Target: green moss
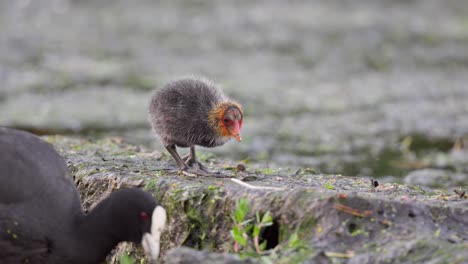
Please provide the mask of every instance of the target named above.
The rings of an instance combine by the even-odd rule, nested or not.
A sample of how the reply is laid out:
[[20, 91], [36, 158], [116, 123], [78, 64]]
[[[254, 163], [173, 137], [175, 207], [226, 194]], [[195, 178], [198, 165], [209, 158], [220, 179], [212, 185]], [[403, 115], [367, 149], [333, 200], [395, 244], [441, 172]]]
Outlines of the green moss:
[[210, 185], [206, 188], [208, 188], [208, 190], [215, 190], [219, 187], [212, 185]]
[[[222, 188], [214, 186], [205, 186], [178, 188], [172, 188], [177, 185], [171, 185], [164, 195], [159, 194], [162, 202], [169, 216], [174, 217], [177, 232], [183, 232], [188, 233], [181, 245], [199, 249], [209, 249], [211, 250], [219, 248], [226, 241], [217, 236], [223, 233], [211, 232], [217, 228], [224, 228], [225, 224], [223, 220], [225, 218], [221, 200], [224, 199], [225, 194]], [[166, 187], [156, 186], [159, 190]]]
[[304, 219], [299, 223], [295, 229], [293, 227], [286, 225], [280, 225], [279, 230], [279, 242], [286, 241], [291, 235], [295, 233], [299, 234], [299, 239], [304, 239], [311, 236], [316, 233], [317, 221], [316, 217], [311, 216], [308, 218]]
[[375, 251], [378, 245], [376, 242], [366, 242], [368, 243], [364, 243], [363, 247], [362, 245], [363, 252]]
[[407, 188], [419, 194], [424, 195], [426, 194], [426, 192], [421, 186], [413, 185], [408, 185]]
[[158, 181], [158, 179], [156, 178], [149, 180], [146, 184], [144, 188], [146, 191], [153, 190], [156, 185], [156, 184]]
[[288, 239], [274, 249], [270, 254], [266, 256], [261, 258], [262, 263], [278, 263], [282, 264], [297, 263], [303, 263], [309, 261], [314, 251], [312, 246], [309, 245], [304, 239], [299, 236], [299, 232], [293, 232], [288, 238]]
[[279, 169], [267, 168], [260, 168], [262, 169], [257, 169], [256, 168], [255, 173], [260, 174], [270, 175], [274, 174], [278, 174], [280, 171]]
[[[371, 189], [369, 179], [342, 177], [334, 175], [310, 175], [308, 171], [298, 176], [292, 171], [271, 168], [259, 169], [254, 177], [267, 183], [283, 184], [270, 175], [279, 175], [290, 188], [283, 191], [250, 190], [232, 183], [226, 178], [178, 176], [174, 171], [161, 170], [170, 156], [155, 161], [153, 157], [142, 151], [135, 151], [134, 147], [111, 140], [60, 139], [54, 136], [54, 142], [69, 161], [72, 173], [77, 181], [84, 201], [101, 199], [102, 191], [113, 187], [114, 180], [107, 177], [99, 178], [103, 171], [109, 171], [125, 180], [144, 179], [145, 189], [153, 192], [155, 197], [167, 210], [169, 227], [163, 237], [163, 253], [166, 249], [182, 245], [213, 251], [229, 251], [234, 246], [228, 231], [232, 229], [232, 213], [235, 200], [245, 195], [254, 211], [264, 212], [271, 211], [275, 228], [275, 235], [279, 231], [279, 243], [277, 248], [269, 250], [263, 260], [273, 263], [300, 263], [312, 259], [313, 248], [302, 249], [291, 245], [290, 240], [309, 242], [322, 237], [325, 244], [335, 240], [335, 234], [339, 233], [336, 244], [330, 244], [330, 250], [346, 248], [383, 260], [387, 259], [398, 261], [406, 258], [408, 263], [414, 263], [413, 259], [426, 261], [431, 257], [440, 257], [433, 252], [446, 251], [458, 256], [462, 255], [464, 251], [457, 247], [456, 243], [447, 243], [445, 229], [449, 228], [451, 232], [459, 232], [462, 227], [446, 210], [459, 208], [455, 202], [446, 202], [440, 199], [435, 200], [436, 204], [426, 201], [428, 195], [421, 187], [392, 184], [383, 184], [382, 187], [394, 187], [384, 193]], [[410, 221], [401, 204], [401, 197], [407, 195], [415, 198], [415, 206], [431, 212], [436, 220], [448, 224], [440, 231], [423, 223], [432, 223], [433, 219], [427, 219], [426, 215], [420, 215], [421, 221]], [[338, 200], [358, 210], [374, 210], [372, 218], [359, 218], [345, 213], [336, 215], [333, 206]], [[352, 220], [358, 226], [348, 234], [347, 230], [346, 220]], [[457, 258], [442, 254], [440, 263], [449, 263]], [[388, 217], [394, 224], [389, 228], [381, 224], [382, 217]], [[327, 189], [341, 189], [344, 194], [342, 199]], [[421, 245], [414, 246], [414, 239], [426, 236]], [[343, 186], [357, 188], [359, 193], [354, 195], [353, 190], [344, 190]], [[384, 216], [375, 213], [376, 207], [384, 209]], [[403, 257], [400, 248], [408, 248], [408, 255]], [[336, 223], [334, 217], [339, 217], [338, 226], [330, 226]], [[432, 196], [444, 194], [432, 191]], [[218, 186], [218, 180], [223, 182], [222, 187]], [[406, 232], [402, 235], [402, 223]], [[400, 239], [405, 246], [398, 245]], [[349, 244], [352, 240], [359, 244]], [[414, 232], [417, 228], [422, 234]], [[291, 238], [297, 233], [297, 239]], [[404, 240], [408, 236], [413, 240]], [[372, 238], [368, 237], [371, 230]]]
[[427, 239], [421, 239], [416, 242], [405, 254], [399, 257], [396, 261], [400, 262], [411, 263], [424, 263], [430, 261], [433, 263], [463, 263], [468, 260], [468, 256], [464, 258], [460, 256], [456, 257], [451, 253], [455, 250], [466, 250], [466, 246], [462, 244], [456, 245], [452, 245], [445, 241], [429, 238]]
[[215, 158], [215, 155], [213, 153], [209, 152], [205, 152], [199, 151], [201, 152], [197, 152], [197, 156], [198, 160], [205, 162], [209, 162], [207, 161], [211, 160]]
[[129, 254], [122, 254], [119, 261], [120, 263], [121, 264], [135, 264], [136, 262], [136, 261], [133, 257], [128, 255]]
[[357, 229], [353, 231], [350, 235], [354, 237], [355, 236], [363, 235], [368, 236], [369, 234], [368, 232], [361, 229]]

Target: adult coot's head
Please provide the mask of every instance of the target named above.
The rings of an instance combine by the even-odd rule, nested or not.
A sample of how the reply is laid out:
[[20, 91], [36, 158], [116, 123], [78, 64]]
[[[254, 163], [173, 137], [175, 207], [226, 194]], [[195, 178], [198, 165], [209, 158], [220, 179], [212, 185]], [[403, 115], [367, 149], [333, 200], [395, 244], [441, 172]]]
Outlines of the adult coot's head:
[[150, 194], [138, 189], [123, 189], [113, 193], [99, 204], [88, 214], [84, 214], [78, 194], [64, 160], [48, 143], [29, 133], [0, 127], [0, 263], [101, 263], [114, 246], [122, 241], [130, 241], [143, 244], [143, 247], [153, 261], [158, 258], [160, 236], [166, 221], [166, 212], [154, 199]]
[[119, 238], [120, 241], [129, 241], [142, 244], [145, 251], [152, 259], [157, 259], [159, 252], [159, 248], [160, 236], [166, 222], [166, 213], [163, 207], [159, 206], [151, 195], [138, 189], [122, 189], [111, 194], [109, 198], [97, 205], [95, 209], [89, 214], [89, 218], [96, 218], [98, 219], [106, 217], [112, 219], [109, 223], [115, 232], [113, 235]]

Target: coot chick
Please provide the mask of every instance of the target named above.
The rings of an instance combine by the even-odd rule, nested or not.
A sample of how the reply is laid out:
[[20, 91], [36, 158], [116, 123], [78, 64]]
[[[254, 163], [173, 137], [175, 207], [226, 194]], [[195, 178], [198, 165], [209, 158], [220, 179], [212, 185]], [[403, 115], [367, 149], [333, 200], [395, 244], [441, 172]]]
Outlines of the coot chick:
[[[241, 141], [240, 132], [243, 120], [243, 111], [241, 106], [228, 98], [210, 81], [204, 78], [183, 78], [169, 83], [161, 89], [156, 91], [152, 97], [149, 108], [150, 121], [153, 129], [159, 137], [161, 142], [172, 156], [183, 173], [187, 175], [209, 175], [212, 173], [196, 159], [195, 145], [211, 148], [222, 145], [232, 138]], [[190, 147], [190, 154], [181, 159], [175, 147]]]
[[157, 259], [159, 252], [159, 243], [161, 232], [165, 225], [166, 219], [165, 211], [150, 194], [138, 189], [123, 189], [115, 192], [96, 206], [90, 213], [85, 214], [82, 209], [79, 196], [65, 161], [50, 144], [29, 133], [0, 127], [0, 264], [17, 263], [101, 263], [109, 252], [121, 241], [129, 241], [142, 244], [145, 250], [152, 260]]

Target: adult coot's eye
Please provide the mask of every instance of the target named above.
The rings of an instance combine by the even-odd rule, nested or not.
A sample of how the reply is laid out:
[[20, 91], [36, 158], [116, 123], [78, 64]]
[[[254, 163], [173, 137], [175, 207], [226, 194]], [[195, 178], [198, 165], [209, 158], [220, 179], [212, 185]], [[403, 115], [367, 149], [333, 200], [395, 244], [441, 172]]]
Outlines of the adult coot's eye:
[[141, 220], [146, 221], [149, 219], [149, 215], [145, 212], [141, 212], [140, 215]]

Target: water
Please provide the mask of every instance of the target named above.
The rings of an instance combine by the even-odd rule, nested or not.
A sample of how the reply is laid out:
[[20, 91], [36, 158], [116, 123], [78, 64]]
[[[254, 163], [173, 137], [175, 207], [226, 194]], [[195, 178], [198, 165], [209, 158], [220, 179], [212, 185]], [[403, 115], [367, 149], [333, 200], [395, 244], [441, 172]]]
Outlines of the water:
[[468, 136], [468, 88], [468, 30], [467, 25], [468, 3], [461, 1], [305, 1], [283, 2], [259, 1], [187, 3], [183, 1], [94, 2], [90, 1], [44, 1], [4, 2], [0, 3], [0, 124], [25, 128], [41, 133], [68, 133], [96, 136], [122, 136], [131, 142], [159, 148], [150, 132], [147, 120], [147, 105], [151, 92], [173, 78], [193, 73], [205, 75], [217, 81], [227, 93], [244, 105], [246, 117], [242, 144], [232, 143], [212, 151], [220, 157], [235, 161], [249, 159], [252, 163], [263, 166], [300, 167], [313, 167], [322, 172], [369, 176], [403, 176], [414, 170], [427, 167], [467, 173], [465, 142]]

